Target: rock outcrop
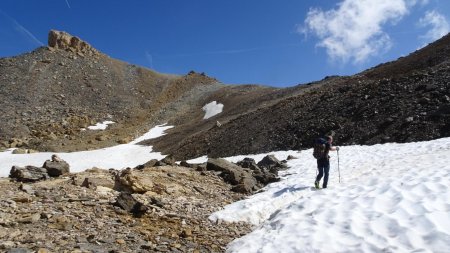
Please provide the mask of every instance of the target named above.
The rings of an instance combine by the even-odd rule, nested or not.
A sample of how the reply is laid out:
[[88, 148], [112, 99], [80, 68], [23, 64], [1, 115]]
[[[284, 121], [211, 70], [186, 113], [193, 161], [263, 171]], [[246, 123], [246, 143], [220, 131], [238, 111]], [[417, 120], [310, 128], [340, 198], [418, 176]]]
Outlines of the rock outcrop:
[[73, 36], [66, 32], [62, 31], [50, 30], [48, 37], [48, 44], [49, 48], [54, 49], [60, 49], [70, 51], [77, 54], [81, 56], [89, 55], [90, 56], [99, 54], [99, 52], [88, 43], [75, 36]]

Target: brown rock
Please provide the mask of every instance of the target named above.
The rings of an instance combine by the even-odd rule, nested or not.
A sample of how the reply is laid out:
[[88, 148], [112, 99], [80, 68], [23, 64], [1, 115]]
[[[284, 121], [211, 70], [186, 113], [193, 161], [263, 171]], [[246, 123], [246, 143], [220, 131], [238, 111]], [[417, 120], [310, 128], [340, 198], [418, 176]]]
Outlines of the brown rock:
[[98, 141], [104, 141], [108, 139], [106, 135], [99, 135], [94, 138]]
[[84, 57], [85, 54], [94, 55], [98, 54], [98, 51], [90, 46], [89, 44], [82, 40], [65, 32], [61, 31], [51, 30], [48, 36], [48, 44], [49, 48], [59, 49], [66, 50], [76, 53], [80, 56]]
[[93, 177], [89, 177], [85, 178], [81, 186], [88, 188], [95, 189], [99, 186], [105, 187], [113, 189], [115, 185], [115, 182], [111, 176], [107, 175], [105, 175], [101, 177], [95, 177], [93, 174]]
[[115, 180], [116, 184], [114, 188], [117, 190], [124, 190], [135, 193], [144, 193], [148, 191], [152, 190], [154, 184], [153, 183], [151, 176], [145, 173], [141, 173], [138, 171], [132, 170], [131, 168], [127, 168], [121, 172], [118, 176], [117, 175]]

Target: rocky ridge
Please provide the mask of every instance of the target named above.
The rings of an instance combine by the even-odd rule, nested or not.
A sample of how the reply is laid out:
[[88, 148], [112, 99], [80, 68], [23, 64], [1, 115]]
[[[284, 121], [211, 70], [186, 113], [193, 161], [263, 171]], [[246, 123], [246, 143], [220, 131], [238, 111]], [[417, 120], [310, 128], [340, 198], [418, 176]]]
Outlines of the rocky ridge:
[[[85, 42], [64, 32], [53, 31], [49, 32], [49, 46], [39, 48], [32, 52], [15, 57], [0, 59], [0, 119], [3, 123], [0, 127], [0, 145], [4, 148], [13, 148], [20, 147], [42, 151], [71, 151], [97, 148], [127, 142], [142, 134], [155, 125], [165, 123], [171, 119], [178, 118], [179, 112], [170, 109], [171, 104], [187, 94], [192, 93], [189, 103], [185, 103], [185, 107], [200, 106], [198, 100], [223, 86], [216, 80], [200, 73], [190, 72], [184, 76], [166, 75], [113, 59], [95, 49]], [[81, 131], [81, 129], [106, 120], [111, 120], [117, 123], [104, 131]]]
[[66, 50], [73, 52], [82, 57], [86, 55], [94, 56], [98, 56], [99, 52], [94, 48], [86, 42], [75, 36], [70, 35], [66, 32], [61, 31], [51, 30], [48, 36], [48, 42], [49, 50], [55, 50], [59, 49]]

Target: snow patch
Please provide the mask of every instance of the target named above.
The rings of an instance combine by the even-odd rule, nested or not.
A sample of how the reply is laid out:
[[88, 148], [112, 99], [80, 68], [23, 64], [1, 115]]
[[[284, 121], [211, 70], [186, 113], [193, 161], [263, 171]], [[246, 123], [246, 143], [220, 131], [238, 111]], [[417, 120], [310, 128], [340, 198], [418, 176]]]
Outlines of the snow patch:
[[149, 130], [149, 132], [129, 143], [96, 150], [67, 153], [52, 153], [48, 152], [28, 154], [12, 154], [13, 148], [0, 153], [0, 177], [8, 177], [12, 165], [22, 166], [31, 165], [41, 167], [46, 160], [50, 159], [52, 154], [56, 154], [62, 159], [69, 163], [71, 172], [78, 172], [95, 167], [106, 169], [112, 168], [119, 169], [136, 166], [144, 163], [152, 159], [161, 159], [166, 156], [158, 152], [153, 152], [151, 146], [146, 146], [136, 145], [139, 141], [155, 138], [164, 135], [164, 130], [171, 128], [173, 126], [159, 125]]
[[203, 119], [207, 119], [212, 117], [222, 112], [224, 105], [216, 102], [217, 101], [212, 101], [204, 106], [201, 110], [205, 111], [205, 115]]
[[161, 125], [159, 125], [151, 129], [146, 133], [144, 135], [137, 138], [131, 142], [129, 143], [132, 144], [136, 144], [142, 141], [155, 138], [162, 136], [166, 134], [165, 131], [171, 128], [173, 128], [173, 126], [168, 126], [165, 124]]
[[97, 123], [96, 125], [92, 126], [90, 126], [86, 127], [90, 130], [105, 130], [108, 126], [108, 125], [116, 123], [112, 121], [105, 121], [101, 123]]

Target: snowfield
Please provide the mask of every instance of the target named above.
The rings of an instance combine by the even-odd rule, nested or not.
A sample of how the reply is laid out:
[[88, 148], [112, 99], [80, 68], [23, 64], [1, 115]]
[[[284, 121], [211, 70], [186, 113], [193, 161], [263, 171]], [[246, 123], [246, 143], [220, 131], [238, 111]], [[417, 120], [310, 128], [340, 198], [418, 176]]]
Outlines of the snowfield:
[[[223, 210], [210, 215], [212, 221], [246, 221], [256, 225], [255, 230], [251, 233], [230, 243], [227, 252], [415, 252], [450, 252], [450, 137], [431, 141], [402, 144], [388, 144], [369, 146], [342, 146], [339, 152], [341, 183], [339, 183], [339, 175], [336, 151], [333, 155], [330, 170], [329, 188], [321, 190], [312, 188], [316, 173], [315, 161], [312, 156], [312, 150], [297, 152], [290, 151], [273, 153], [279, 158], [285, 159], [289, 153], [299, 158], [288, 162], [290, 169], [283, 172], [283, 180], [267, 186], [263, 192], [227, 206]], [[227, 158], [233, 162], [236, 157]]]
[[[312, 156], [312, 150], [271, 152], [281, 161], [292, 155], [299, 159], [288, 160], [289, 169], [280, 172], [281, 181], [267, 186], [259, 193], [253, 195], [244, 200], [226, 206], [223, 210], [214, 213], [208, 218], [214, 222], [248, 222], [256, 225], [253, 232], [230, 243], [226, 252], [281, 252], [285, 253], [296, 252], [450, 252], [450, 137], [431, 141], [401, 144], [392, 143], [369, 146], [342, 146], [338, 154], [332, 151], [329, 185], [327, 189], [317, 190], [312, 187], [316, 174], [316, 161]], [[118, 169], [137, 166], [151, 159], [160, 159], [165, 156], [152, 151], [152, 147], [136, 145], [140, 141], [164, 135], [164, 131], [172, 126], [161, 125], [151, 129], [148, 133], [128, 144], [97, 150], [57, 154], [70, 164], [72, 172], [82, 171], [94, 167]], [[7, 177], [12, 165], [24, 166], [29, 165], [41, 166], [54, 153], [20, 154], [12, 154], [12, 150], [0, 152], [0, 176]], [[225, 159], [236, 162], [246, 157], [254, 158], [258, 163], [266, 154], [229, 157]], [[204, 156], [187, 162], [204, 163], [208, 158]]]

